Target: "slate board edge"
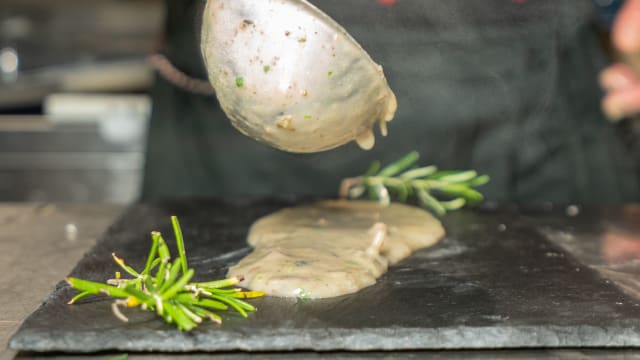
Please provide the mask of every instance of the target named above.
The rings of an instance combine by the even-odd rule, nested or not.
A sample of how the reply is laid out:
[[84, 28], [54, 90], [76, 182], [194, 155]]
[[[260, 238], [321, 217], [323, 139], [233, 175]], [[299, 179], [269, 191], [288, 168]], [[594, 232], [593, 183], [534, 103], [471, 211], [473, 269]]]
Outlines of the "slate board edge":
[[[356, 350], [458, 349], [525, 348], [618, 347], [640, 347], [640, 320], [616, 321], [606, 327], [586, 325], [578, 326], [536, 325], [524, 326], [514, 325], [497, 328], [493, 326], [469, 326], [461, 325], [431, 328], [401, 327], [382, 328], [372, 327], [359, 329], [351, 328], [327, 328], [305, 329], [304, 335], [297, 329], [288, 328], [259, 330], [255, 329], [233, 330], [222, 328], [215, 330], [200, 330], [187, 334], [172, 330], [152, 331], [157, 337], [152, 340], [138, 338], [139, 334], [123, 325], [108, 331], [66, 332], [26, 326], [27, 320], [10, 342], [11, 349], [40, 352], [55, 351], [84, 353], [108, 350], [181, 352], [188, 351], [261, 351], [306, 350], [328, 351], [333, 350]], [[109, 227], [91, 251], [100, 246], [104, 239], [118, 233], [118, 224], [131, 213], [153, 210], [155, 206], [147, 204], [137, 204], [132, 206], [113, 224]], [[57, 288], [31, 318], [58, 295], [61, 288]], [[72, 274], [81, 263], [89, 260], [86, 253]], [[99, 345], [92, 343], [89, 339], [100, 339]], [[216, 206], [225, 204], [215, 203]]]
[[[344, 350], [350, 351], [432, 349], [546, 348], [601, 347], [615, 348], [640, 346], [640, 324], [606, 328], [591, 326], [531, 326], [496, 328], [492, 327], [455, 327], [428, 329], [422, 328], [362, 329], [308, 329], [303, 339], [296, 329], [276, 330], [259, 330], [248, 332], [217, 332], [213, 342], [211, 332], [200, 332], [184, 333], [173, 331], [157, 331], [155, 340], [136, 339], [134, 334], [128, 333], [124, 328], [107, 332], [96, 332], [72, 333], [29, 330], [21, 330], [10, 342], [10, 349], [21, 351], [47, 352], [54, 351], [85, 353], [108, 350], [180, 352], [193, 351], [283, 351], [300, 350], [321, 351]], [[85, 341], [97, 336], [105, 340], [98, 346], [87, 346], [92, 341]], [[178, 349], [175, 344], [182, 344]]]

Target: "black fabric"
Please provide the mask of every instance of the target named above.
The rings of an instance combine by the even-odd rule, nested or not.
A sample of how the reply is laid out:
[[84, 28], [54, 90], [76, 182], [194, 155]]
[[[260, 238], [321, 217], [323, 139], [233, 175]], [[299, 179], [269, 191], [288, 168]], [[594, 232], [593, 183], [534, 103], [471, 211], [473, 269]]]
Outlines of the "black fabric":
[[[604, 61], [590, 22], [590, 1], [561, 2], [553, 0], [514, 1], [510, 0], [400, 0], [391, 6], [382, 6], [375, 0], [318, 0], [312, 2], [340, 22], [384, 68], [390, 84], [398, 98], [399, 108], [388, 138], [378, 138], [376, 147], [370, 152], [362, 151], [352, 144], [320, 154], [298, 155], [280, 152], [245, 137], [232, 128], [214, 98], [190, 94], [175, 88], [159, 77], [154, 90], [154, 104], [143, 193], [145, 199], [193, 195], [222, 196], [288, 194], [335, 194], [340, 178], [362, 173], [373, 159], [391, 161], [412, 150], [420, 150], [422, 163], [435, 164], [443, 168], [472, 168], [492, 176], [492, 181], [482, 189], [491, 200], [527, 203], [616, 203], [640, 201], [638, 162], [624, 145], [619, 129], [605, 120], [599, 109], [600, 93], [596, 80]], [[167, 39], [166, 54], [174, 64], [191, 76], [206, 78], [198, 47], [200, 1], [168, 0]]]

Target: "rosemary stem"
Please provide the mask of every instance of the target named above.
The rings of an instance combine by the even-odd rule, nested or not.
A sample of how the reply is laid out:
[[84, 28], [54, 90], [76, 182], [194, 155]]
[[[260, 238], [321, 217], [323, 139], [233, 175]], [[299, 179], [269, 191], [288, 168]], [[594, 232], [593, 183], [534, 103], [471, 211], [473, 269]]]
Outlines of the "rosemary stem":
[[478, 203], [483, 200], [482, 194], [473, 188], [486, 184], [489, 180], [489, 176], [479, 174], [473, 170], [438, 171], [437, 166], [414, 167], [419, 157], [418, 152], [411, 152], [397, 161], [390, 164], [380, 170], [380, 163], [376, 161], [363, 176], [344, 179], [341, 184], [339, 193], [341, 197], [357, 198], [365, 194], [383, 205], [389, 205], [392, 194], [398, 201], [405, 202], [411, 194], [416, 196], [419, 203], [439, 215], [443, 215], [448, 211], [456, 210], [468, 204]]
[[237, 284], [243, 280], [237, 277], [234, 277], [230, 278], [221, 280], [206, 282], [199, 282], [190, 284], [198, 287], [214, 289], [232, 286], [238, 285]]
[[179, 257], [181, 261], [182, 267], [182, 274], [186, 274], [188, 268], [187, 263], [186, 254], [184, 245], [184, 241], [182, 232], [177, 216], [171, 216], [171, 219], [175, 236], [176, 243]]
[[[125, 272], [134, 277], [129, 279], [121, 278], [120, 272], [116, 272], [114, 279], [109, 279], [106, 284], [73, 278], [65, 279], [71, 287], [80, 291], [69, 301], [69, 305], [87, 296], [102, 293], [117, 299], [111, 304], [114, 315], [124, 321], [129, 321], [120, 311], [121, 307], [138, 307], [144, 310], [155, 312], [168, 323], [174, 324], [179, 330], [188, 331], [194, 328], [206, 318], [216, 323], [221, 323], [221, 317], [212, 311], [235, 309], [241, 316], [247, 317], [247, 311], [255, 311], [255, 307], [239, 299], [245, 299], [263, 296], [262, 292], [252, 291], [244, 292], [238, 288], [229, 288], [241, 282], [243, 277], [235, 277], [221, 280], [198, 283], [189, 283], [194, 275], [194, 270], [186, 267], [186, 256], [182, 234], [177, 218], [172, 217], [177, 246], [180, 256], [172, 262], [169, 248], [159, 232], [152, 232], [152, 244], [143, 271], [139, 272], [127, 265], [123, 259], [113, 255], [114, 260]], [[152, 274], [152, 270], [157, 272]]]
[[152, 241], [152, 246], [149, 252], [144, 270], [143, 270], [142, 274], [148, 274], [151, 270], [154, 261], [156, 257], [158, 247], [159, 243], [159, 233], [155, 231], [151, 233]]

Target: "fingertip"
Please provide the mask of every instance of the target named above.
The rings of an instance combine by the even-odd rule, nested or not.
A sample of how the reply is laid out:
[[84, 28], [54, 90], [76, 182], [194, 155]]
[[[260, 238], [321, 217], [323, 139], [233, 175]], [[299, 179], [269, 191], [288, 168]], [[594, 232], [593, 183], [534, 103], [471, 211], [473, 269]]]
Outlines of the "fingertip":
[[598, 78], [601, 88], [607, 91], [611, 91], [617, 89], [616, 83], [616, 79], [614, 66], [611, 66], [601, 71]]
[[615, 100], [612, 100], [612, 95], [608, 95], [603, 98], [601, 105], [602, 110], [607, 119], [613, 122], [616, 122], [624, 118], [624, 114], [621, 110], [619, 106], [617, 106]]
[[602, 110], [609, 119], [613, 121], [617, 121], [630, 116], [640, 114], [640, 84], [638, 84], [624, 89], [611, 92], [604, 97], [602, 101]]
[[612, 40], [616, 47], [623, 52], [628, 53], [640, 53], [640, 0], [627, 0], [620, 11], [615, 21], [612, 33]]
[[602, 88], [607, 91], [611, 91], [620, 89], [631, 86], [637, 83], [640, 83], [640, 78], [627, 64], [618, 63], [608, 67], [601, 72], [599, 76], [599, 82]]

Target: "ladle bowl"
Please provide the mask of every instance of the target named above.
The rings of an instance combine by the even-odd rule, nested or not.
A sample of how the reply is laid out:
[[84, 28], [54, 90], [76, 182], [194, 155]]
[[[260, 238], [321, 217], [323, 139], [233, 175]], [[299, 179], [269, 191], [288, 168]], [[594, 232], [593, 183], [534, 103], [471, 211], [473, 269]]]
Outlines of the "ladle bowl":
[[370, 149], [374, 144], [373, 125], [380, 124], [382, 134], [387, 135], [386, 122], [392, 120], [397, 107], [396, 99], [385, 78], [382, 69], [341, 26], [306, 0], [208, 0], [203, 15], [201, 38], [201, 49], [208, 76], [221, 106], [235, 127], [242, 133], [259, 141], [288, 152], [307, 153], [329, 150], [354, 140], [363, 148]]

